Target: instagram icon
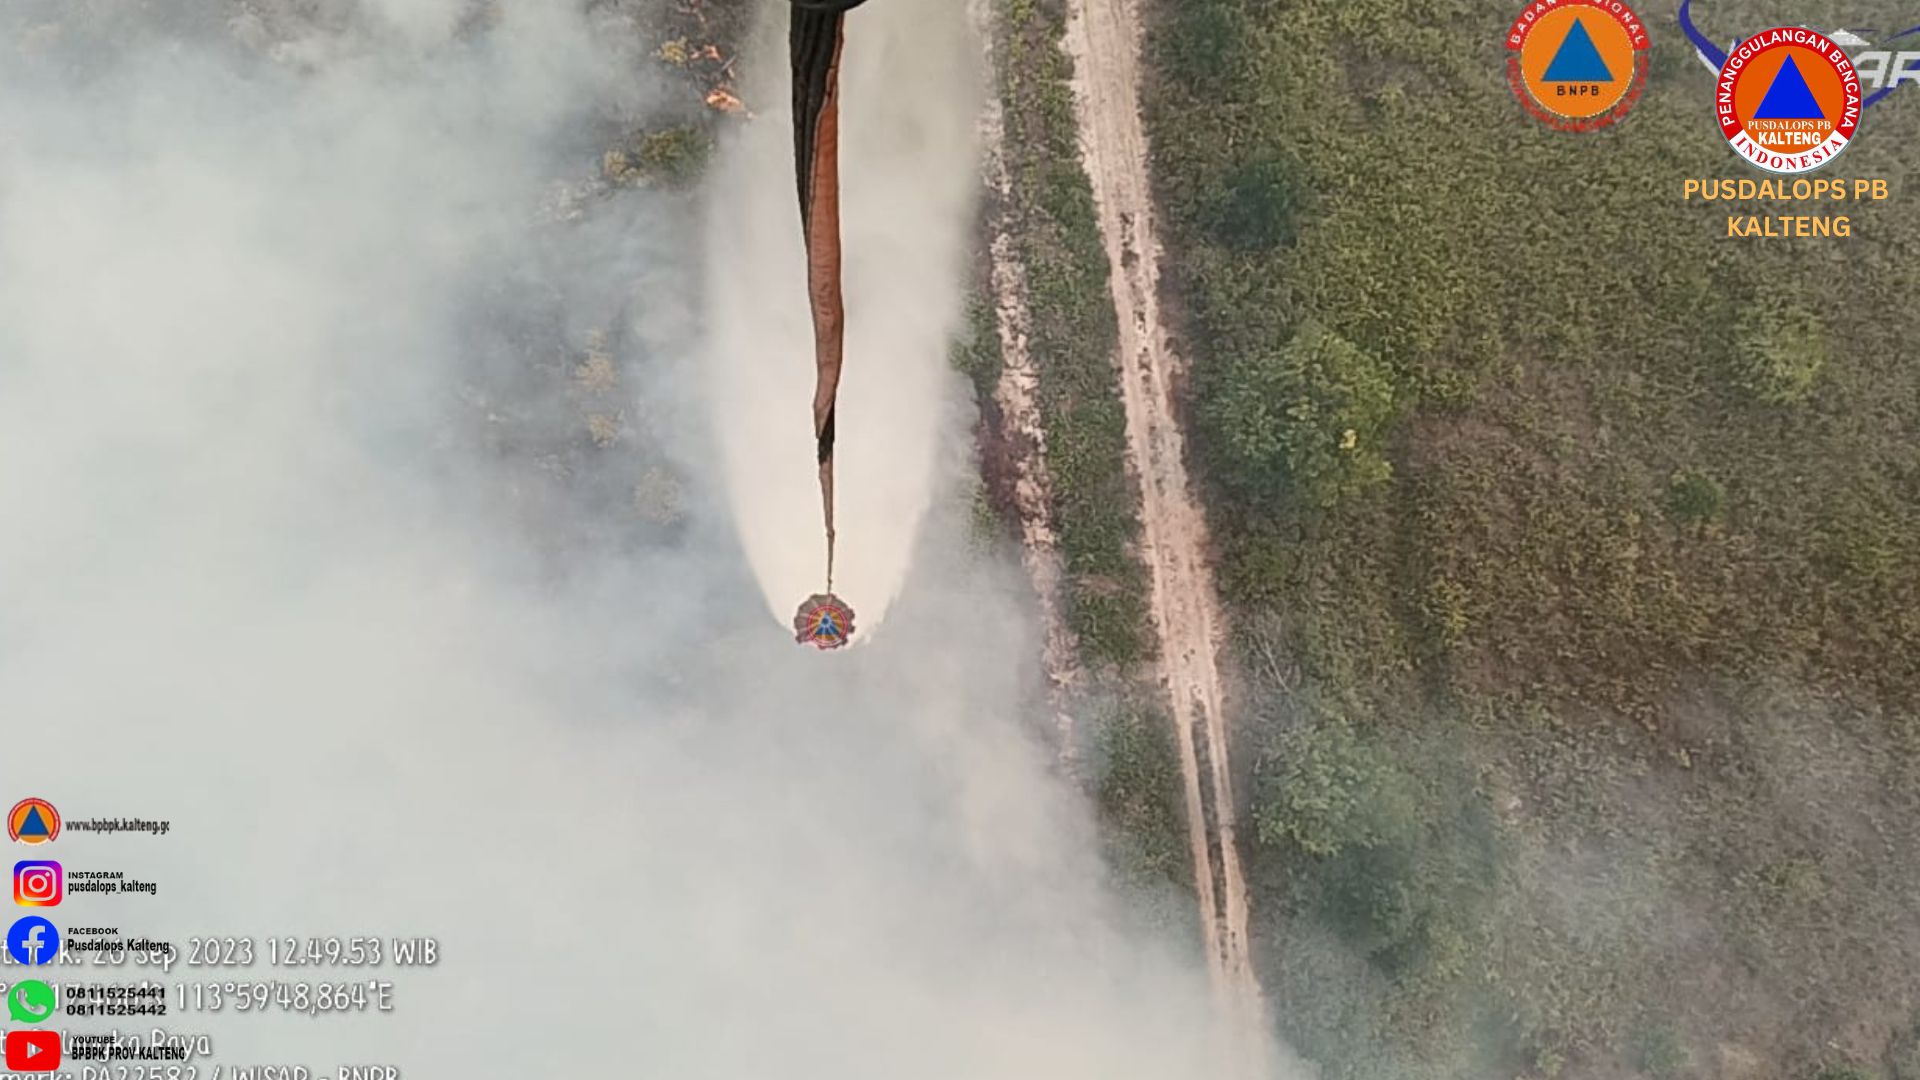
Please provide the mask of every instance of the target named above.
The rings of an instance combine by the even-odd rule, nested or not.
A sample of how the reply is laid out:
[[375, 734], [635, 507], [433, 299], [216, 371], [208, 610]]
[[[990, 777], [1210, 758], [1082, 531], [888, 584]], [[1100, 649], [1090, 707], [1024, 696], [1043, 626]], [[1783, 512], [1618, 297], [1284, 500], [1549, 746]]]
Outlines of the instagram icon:
[[20, 861], [14, 866], [13, 881], [14, 899], [17, 905], [33, 907], [56, 906], [62, 902], [64, 891], [64, 882], [61, 864], [53, 861]]

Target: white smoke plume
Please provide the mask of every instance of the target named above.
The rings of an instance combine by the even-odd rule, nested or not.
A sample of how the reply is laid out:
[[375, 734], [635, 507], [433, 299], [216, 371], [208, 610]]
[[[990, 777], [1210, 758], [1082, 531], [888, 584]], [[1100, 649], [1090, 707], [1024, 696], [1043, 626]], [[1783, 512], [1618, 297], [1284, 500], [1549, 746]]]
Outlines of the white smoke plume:
[[[945, 0], [907, 0], [862, 8], [848, 19], [843, 65], [842, 158], [848, 354], [838, 409], [836, 590], [854, 606], [868, 641], [904, 585], [915, 533], [930, 503], [937, 442], [953, 434], [941, 420], [941, 403], [955, 392], [946, 356], [959, 318], [972, 210], [980, 189], [974, 133], [981, 97], [980, 53], [962, 5]], [[788, 621], [799, 601], [824, 587], [826, 552], [816, 486], [811, 419], [813, 338], [802, 280], [804, 261], [792, 179], [794, 150], [784, 62], [762, 63], [752, 97], [773, 106], [728, 149], [718, 181], [725, 212], [712, 216], [707, 270], [712, 290], [709, 391], [726, 465], [727, 486], [746, 550], [776, 616]], [[784, 52], [784, 17], [766, 19], [756, 53], [779, 62]]]
[[[804, 396], [773, 402], [806, 368], [790, 178], [772, 114], [750, 127], [702, 197], [623, 190], [564, 226], [540, 223], [552, 181], [598, 167], [597, 132], [654, 109], [644, 43], [618, 6], [504, 2], [486, 19], [451, 1], [180, 3], [19, 3], [0, 15], [0, 756], [0, 801], [42, 794], [69, 817], [168, 819], [167, 836], [64, 834], [49, 852], [72, 869], [118, 870], [159, 883], [158, 896], [72, 896], [56, 921], [158, 937], [432, 934], [444, 951], [433, 971], [175, 967], [168, 984], [389, 979], [393, 1014], [337, 1017], [200, 1013], [68, 1025], [209, 1034], [218, 1064], [392, 1062], [411, 1078], [574, 1076], [1123, 1080], [1207, 1074], [1209, 1002], [1190, 944], [1137, 939], [1102, 884], [1085, 815], [1026, 732], [1036, 645], [1009, 568], [964, 558], [952, 525], [966, 461], [962, 391], [941, 369], [970, 194], [971, 48], [938, 0], [882, 0], [861, 13], [848, 78], [851, 357], [842, 429], [846, 593], [872, 617], [892, 603], [885, 637], [845, 656], [816, 657], [767, 622], [741, 550], [781, 610], [791, 605], [783, 542], [810, 574], [816, 521], [806, 461]], [[594, 330], [610, 327], [625, 371], [624, 442], [590, 465], [567, 372]], [[644, 440], [682, 472], [686, 519], [675, 529], [638, 522], [621, 454]], [[151, 976], [131, 969], [61, 968], [61, 982]]]

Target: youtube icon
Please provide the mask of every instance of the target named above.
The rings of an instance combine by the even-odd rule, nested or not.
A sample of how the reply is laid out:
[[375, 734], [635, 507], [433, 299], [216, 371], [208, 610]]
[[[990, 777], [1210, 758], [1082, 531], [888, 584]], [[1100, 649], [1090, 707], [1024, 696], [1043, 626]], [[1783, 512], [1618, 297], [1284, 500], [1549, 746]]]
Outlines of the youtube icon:
[[9, 1072], [50, 1072], [59, 1068], [62, 1060], [62, 1049], [59, 1033], [46, 1031], [15, 1031], [7, 1034], [5, 1041], [5, 1066]]

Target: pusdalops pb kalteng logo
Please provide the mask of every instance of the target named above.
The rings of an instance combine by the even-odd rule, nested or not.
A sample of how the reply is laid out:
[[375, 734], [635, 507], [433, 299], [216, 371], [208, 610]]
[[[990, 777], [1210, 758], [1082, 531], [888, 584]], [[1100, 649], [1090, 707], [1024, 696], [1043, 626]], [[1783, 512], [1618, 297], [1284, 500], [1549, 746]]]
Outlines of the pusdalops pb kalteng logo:
[[1566, 131], [1586, 131], [1610, 125], [1625, 115], [1639, 98], [1647, 80], [1649, 38], [1639, 16], [1622, 0], [1535, 0], [1513, 21], [1506, 39], [1508, 82], [1526, 110], [1553, 128]]
[[1828, 163], [1848, 145], [1856, 133], [1862, 108], [1861, 76], [1843, 49], [1825, 34], [1803, 27], [1777, 27], [1754, 35], [1729, 52], [1718, 76], [1715, 109], [1720, 128], [1734, 150], [1751, 163], [1777, 174], [1805, 173]]

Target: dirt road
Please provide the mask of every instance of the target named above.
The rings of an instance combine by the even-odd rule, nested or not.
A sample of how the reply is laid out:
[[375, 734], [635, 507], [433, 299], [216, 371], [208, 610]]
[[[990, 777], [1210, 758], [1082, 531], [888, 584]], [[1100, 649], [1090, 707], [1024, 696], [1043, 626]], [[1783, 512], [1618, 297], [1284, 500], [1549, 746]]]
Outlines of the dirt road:
[[1066, 46], [1074, 62], [1075, 103], [1085, 167], [1091, 180], [1110, 266], [1113, 299], [1119, 321], [1119, 360], [1130, 451], [1142, 488], [1143, 543], [1151, 577], [1151, 611], [1161, 647], [1163, 675], [1176, 723], [1205, 943], [1216, 990], [1236, 1030], [1236, 1053], [1247, 1074], [1258, 1072], [1264, 1009], [1249, 952], [1247, 892], [1237, 844], [1238, 833], [1217, 651], [1224, 626], [1209, 562], [1206, 524], [1187, 474], [1185, 442], [1172, 394], [1180, 366], [1161, 321], [1158, 300], [1161, 248], [1157, 237], [1139, 92], [1140, 22], [1135, 0], [1069, 0]]

